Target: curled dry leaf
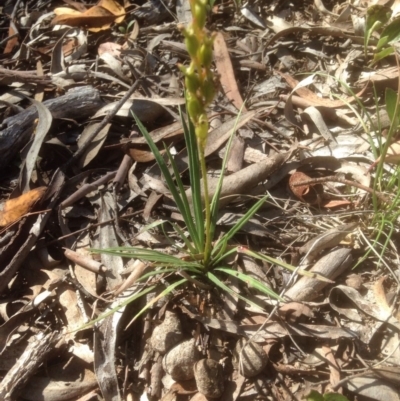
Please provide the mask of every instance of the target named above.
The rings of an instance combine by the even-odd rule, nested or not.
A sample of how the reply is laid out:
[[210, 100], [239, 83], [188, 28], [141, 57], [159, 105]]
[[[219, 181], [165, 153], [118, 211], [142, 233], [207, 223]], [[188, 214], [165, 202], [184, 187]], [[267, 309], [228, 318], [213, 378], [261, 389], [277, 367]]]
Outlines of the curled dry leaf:
[[115, 22], [120, 23], [125, 19], [125, 9], [113, 0], [101, 0], [97, 5], [90, 8], [83, 12], [78, 11], [67, 7], [56, 8], [53, 12], [57, 15], [51, 22], [52, 25], [63, 25], [87, 27], [89, 31], [96, 32], [110, 28], [111, 24]]
[[28, 192], [14, 199], [10, 199], [0, 205], [0, 227], [8, 226], [10, 224], [14, 223], [30, 211], [37, 201], [41, 199], [45, 192], [47, 188], [45, 187], [39, 187]]
[[307, 306], [301, 303], [297, 302], [288, 302], [280, 307], [278, 310], [279, 315], [283, 318], [289, 323], [293, 323], [299, 320], [301, 316], [311, 318], [315, 317], [313, 311]]
[[99, 56], [100, 56], [105, 53], [108, 53], [115, 57], [121, 56], [120, 55], [122, 46], [119, 44], [112, 42], [107, 42], [100, 44], [98, 48], [98, 52]]
[[303, 181], [307, 181], [312, 178], [306, 174], [302, 172], [297, 171], [292, 174], [289, 180], [289, 185], [290, 189], [294, 195], [302, 201], [309, 204], [314, 204], [318, 203], [323, 190], [322, 185], [318, 184], [294, 185]]

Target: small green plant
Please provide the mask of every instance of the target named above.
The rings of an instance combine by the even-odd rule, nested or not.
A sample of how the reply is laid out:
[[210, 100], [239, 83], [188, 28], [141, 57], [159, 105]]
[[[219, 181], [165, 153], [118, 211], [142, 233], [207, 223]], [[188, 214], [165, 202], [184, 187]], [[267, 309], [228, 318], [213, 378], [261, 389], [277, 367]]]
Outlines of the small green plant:
[[374, 57], [371, 64], [374, 64], [390, 55], [395, 54], [395, 49], [392, 45], [400, 40], [400, 17], [391, 18], [392, 12], [390, 8], [384, 5], [374, 5], [369, 7], [367, 11], [365, 32], [364, 35], [364, 49], [366, 59], [367, 57], [367, 48], [373, 33], [375, 32], [379, 33], [379, 39], [376, 45]]
[[[281, 300], [281, 297], [265, 284], [245, 274], [238, 272], [227, 265], [227, 258], [237, 253], [244, 253], [252, 257], [278, 265], [304, 275], [331, 282], [322, 276], [295, 268], [280, 261], [242, 247], [232, 245], [231, 241], [235, 235], [266, 201], [267, 196], [263, 197], [248, 210], [229, 231], [215, 241], [215, 233], [220, 195], [224, 178], [222, 173], [214, 197], [210, 199], [208, 188], [205, 152], [209, 126], [207, 112], [207, 106], [212, 102], [215, 92], [214, 79], [211, 67], [213, 38], [204, 31], [206, 18], [207, 0], [191, 0], [192, 24], [182, 31], [191, 60], [190, 66], [179, 66], [185, 78], [186, 94], [186, 106], [189, 117], [188, 121], [181, 115], [186, 145], [188, 153], [190, 186], [193, 200], [189, 202], [178, 168], [168, 148], [165, 148], [166, 160], [161, 154], [148, 132], [139, 119], [135, 118], [138, 126], [154, 156], [172, 196], [184, 220], [185, 228], [171, 222], [173, 228], [182, 245], [178, 245], [178, 241], [172, 245], [181, 256], [166, 254], [155, 250], [136, 247], [125, 247], [96, 250], [92, 252], [106, 253], [129, 258], [134, 258], [149, 262], [153, 269], [142, 277], [141, 281], [156, 275], [176, 273], [184, 278], [169, 285], [152, 300], [151, 304], [185, 283], [189, 282], [201, 284], [207, 282], [229, 293], [233, 293], [239, 298], [256, 307], [260, 307], [234, 291], [223, 282], [224, 277], [234, 276], [250, 287], [270, 297]], [[113, 313], [120, 307], [157, 288], [149, 284], [145, 289], [134, 294], [120, 306], [110, 310], [91, 323], [98, 321]], [[233, 136], [227, 144], [227, 150], [222, 166], [224, 172]], [[147, 304], [134, 318], [135, 319], [151, 305]]]
[[387, 23], [391, 15], [391, 11], [388, 7], [381, 5], [373, 5], [367, 9], [367, 13], [366, 17], [364, 37], [364, 48], [365, 58], [367, 58], [367, 50], [369, 42], [371, 37], [374, 32], [379, 30], [383, 25]]
[[[390, 270], [390, 266], [385, 261], [385, 256], [392, 241], [392, 237], [400, 218], [400, 165], [395, 166], [391, 169], [385, 168], [384, 164], [389, 162], [387, 155], [395, 163], [400, 161], [400, 153], [396, 155], [390, 154], [389, 150], [398, 133], [400, 124], [400, 93], [386, 87], [384, 97], [380, 98], [374, 87], [374, 99], [375, 103], [374, 112], [377, 118], [356, 95], [347, 84], [342, 81], [338, 80], [345, 90], [355, 98], [360, 109], [349, 103], [344, 101], [356, 116], [368, 137], [372, 152], [377, 161], [370, 167], [376, 172], [373, 176], [373, 186], [374, 190], [384, 193], [392, 194], [390, 203], [381, 202], [376, 195], [372, 195], [372, 204], [373, 212], [370, 219], [365, 225], [371, 227], [370, 240], [361, 233], [368, 248], [362, 258], [360, 258], [353, 268], [357, 267], [372, 255], [378, 259], [377, 266], [384, 265]], [[381, 99], [385, 101], [383, 107], [388, 115], [390, 123], [385, 136], [383, 134], [384, 130], [379, 116], [382, 109]], [[396, 54], [397, 67], [400, 68], [400, 61]], [[392, 276], [397, 280], [397, 275]]]
[[122, 34], [126, 34], [129, 33], [135, 23], [136, 20], [134, 19], [127, 23], [125, 21], [124, 24], [119, 26], [118, 25], [118, 29]]

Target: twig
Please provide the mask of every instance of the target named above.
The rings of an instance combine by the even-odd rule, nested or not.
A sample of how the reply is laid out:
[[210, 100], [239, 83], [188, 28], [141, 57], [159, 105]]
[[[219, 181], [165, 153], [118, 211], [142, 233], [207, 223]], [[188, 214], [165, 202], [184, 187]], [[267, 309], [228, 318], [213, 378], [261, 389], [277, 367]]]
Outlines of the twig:
[[[57, 242], [75, 235], [83, 232], [88, 231], [97, 227], [114, 222], [114, 219], [110, 219], [99, 223], [93, 224], [89, 226], [70, 233], [57, 238], [45, 244], [47, 245], [44, 246], [48, 246], [53, 244]], [[143, 208], [133, 213], [121, 216], [118, 218], [121, 220], [128, 217], [134, 216], [143, 212]]]
[[134, 92], [137, 88], [140, 82], [140, 78], [134, 82], [134, 83], [121, 99], [118, 102], [112, 110], [107, 114], [105, 116], [101, 122], [97, 127], [91, 134], [81, 148], [79, 148], [65, 165], [65, 169], [69, 167], [78, 159], [79, 159], [91, 144], [94, 139], [97, 135], [115, 116], [119, 110], [130, 97]]
[[291, 184], [291, 185], [295, 187], [300, 186], [317, 184], [319, 183], [336, 182], [356, 187], [365, 191], [373, 195], [375, 194], [378, 198], [385, 202], [390, 202], [390, 199], [386, 197], [383, 193], [376, 191], [369, 187], [363, 185], [354, 181], [349, 180], [335, 176], [326, 176], [328, 177], [311, 178], [313, 179], [306, 180]]

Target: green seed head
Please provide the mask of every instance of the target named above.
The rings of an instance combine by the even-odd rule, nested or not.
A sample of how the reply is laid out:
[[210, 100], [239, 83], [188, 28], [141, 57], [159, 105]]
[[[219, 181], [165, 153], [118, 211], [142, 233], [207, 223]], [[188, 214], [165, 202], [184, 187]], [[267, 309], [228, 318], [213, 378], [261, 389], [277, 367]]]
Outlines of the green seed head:
[[186, 75], [185, 80], [185, 85], [187, 89], [190, 93], [195, 94], [197, 90], [198, 90], [200, 86], [200, 82], [198, 77], [196, 73], [192, 73], [194, 74]]
[[211, 44], [205, 43], [201, 45], [198, 55], [200, 63], [206, 68], [209, 69], [211, 65], [213, 56]]
[[211, 103], [214, 98], [215, 94], [215, 85], [213, 81], [212, 77], [208, 77], [208, 79], [204, 80], [202, 88], [202, 92], [204, 97], [205, 103], [207, 105]]
[[202, 114], [199, 119], [199, 123], [195, 126], [195, 134], [201, 147], [204, 149], [205, 147], [208, 135], [208, 121], [207, 116], [206, 114]]
[[185, 39], [185, 44], [188, 52], [192, 59], [197, 57], [197, 53], [200, 46], [198, 39], [195, 34], [192, 28], [188, 30], [184, 31]]
[[199, 120], [199, 119], [203, 112], [203, 108], [199, 100], [195, 97], [190, 94], [188, 94], [187, 102], [187, 106], [188, 112], [194, 124], [196, 125]]
[[195, 19], [196, 24], [199, 29], [203, 29], [205, 25], [206, 19], [206, 7], [199, 2], [196, 2], [193, 7], [193, 15]]

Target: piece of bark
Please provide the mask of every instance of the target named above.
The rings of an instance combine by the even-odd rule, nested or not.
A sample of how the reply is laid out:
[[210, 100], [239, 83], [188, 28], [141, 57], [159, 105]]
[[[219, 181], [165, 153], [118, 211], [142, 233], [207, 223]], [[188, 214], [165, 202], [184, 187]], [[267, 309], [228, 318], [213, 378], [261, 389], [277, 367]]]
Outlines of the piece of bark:
[[[219, 206], [223, 207], [242, 194], [250, 193], [248, 192], [261, 182], [265, 180], [286, 162], [292, 155], [295, 149], [285, 153], [276, 154], [261, 162], [253, 164], [231, 175], [224, 178], [220, 198]], [[218, 185], [219, 179], [208, 178], [208, 188], [210, 199], [215, 193]], [[190, 203], [192, 202], [192, 194], [190, 188], [186, 193], [186, 194]], [[204, 196], [203, 191], [203, 184], [201, 181], [202, 196]]]
[[[100, 97], [99, 91], [90, 86], [76, 88], [72, 89], [62, 96], [42, 102], [50, 111], [54, 118], [62, 118], [78, 120], [87, 118], [91, 116], [104, 105]], [[3, 121], [0, 132], [0, 151], [2, 155], [0, 162], [0, 168], [5, 167], [17, 153], [28, 141], [34, 130], [35, 126], [34, 122], [38, 115], [36, 107], [30, 107], [22, 112]]]
[[0, 399], [4, 401], [9, 401], [14, 400], [18, 392], [22, 389], [29, 379], [33, 375], [43, 362], [54, 347], [59, 336], [58, 332], [51, 332], [46, 335], [40, 333], [27, 347], [24, 352], [14, 365], [8, 372], [0, 384]]
[[36, 71], [25, 71], [9, 70], [0, 66], [0, 85], [10, 85], [16, 82], [25, 83], [31, 84], [52, 85], [52, 79], [48, 76], [42, 76], [38, 75]]
[[[351, 249], [344, 248], [340, 248], [334, 250], [321, 258], [310, 271], [324, 275], [323, 276], [333, 280], [345, 271], [350, 265], [353, 259], [351, 253]], [[309, 277], [303, 277], [298, 281], [285, 293], [285, 297], [293, 301], [311, 301], [321, 295], [321, 291], [328, 283]]]
[[338, 226], [326, 231], [310, 240], [299, 249], [300, 254], [307, 254], [309, 259], [311, 260], [317, 256], [323, 250], [328, 248], [332, 248], [338, 245], [348, 235], [357, 227], [358, 223], [351, 223]]

